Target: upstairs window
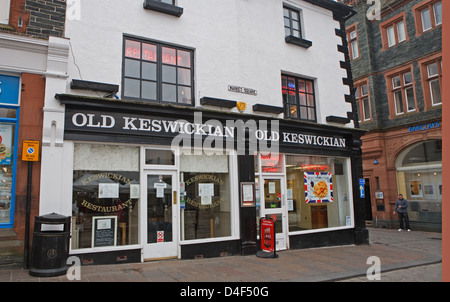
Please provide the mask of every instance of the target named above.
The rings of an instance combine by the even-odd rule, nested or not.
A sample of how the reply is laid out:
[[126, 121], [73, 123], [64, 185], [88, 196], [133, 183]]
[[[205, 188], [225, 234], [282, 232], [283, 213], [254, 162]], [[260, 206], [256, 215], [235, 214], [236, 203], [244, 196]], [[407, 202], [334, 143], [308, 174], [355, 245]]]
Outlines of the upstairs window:
[[389, 102], [390, 106], [391, 118], [411, 112], [417, 112], [417, 106], [415, 96], [415, 85], [412, 70], [413, 70], [412, 66], [399, 70], [397, 69], [393, 71], [386, 76], [388, 90], [388, 94]]
[[314, 82], [311, 80], [299, 78], [291, 76], [286, 76], [282, 75], [282, 91], [285, 113], [285, 117], [303, 120], [316, 121], [315, 97], [314, 88]]
[[347, 28], [346, 33], [347, 31], [347, 39], [349, 51], [350, 58], [353, 60], [359, 58], [360, 54], [359, 51], [359, 47], [357, 29], [357, 25], [355, 24]]
[[371, 110], [369, 92], [368, 85], [367, 81], [366, 81], [359, 83], [355, 83], [356, 90], [355, 93], [358, 117], [359, 117], [359, 121], [367, 121], [371, 120], [372, 116], [371, 115]]
[[10, 0], [0, 0], [0, 24], [9, 24], [10, 5]]
[[296, 8], [286, 4], [284, 4], [283, 9], [283, 13], [285, 36], [285, 42], [306, 48], [309, 48], [312, 44], [312, 42], [304, 39], [302, 35], [301, 20], [301, 11]]
[[132, 99], [138, 99], [143, 101], [167, 103], [175, 103], [189, 105], [193, 105], [193, 54], [192, 50], [163, 44], [150, 41], [138, 40], [130, 38], [124, 38], [124, 45], [123, 76], [122, 92], [123, 98]]
[[442, 63], [441, 61], [437, 61], [430, 64], [426, 66], [427, 68], [427, 78], [428, 86], [430, 91], [431, 101], [432, 105], [437, 105], [442, 104], [442, 98], [440, 86], [440, 83], [442, 75], [441, 73], [442, 71]]
[[416, 34], [418, 35], [442, 25], [442, 1], [438, 0], [427, 0], [420, 3], [413, 7], [414, 14], [415, 18], [416, 28]]
[[381, 23], [380, 26], [381, 35], [383, 47], [383, 51], [393, 46], [408, 40], [407, 29], [406, 31], [405, 12]]
[[412, 75], [410, 71], [401, 74], [393, 77], [392, 82], [393, 91], [395, 106], [397, 115], [405, 113], [405, 109], [408, 112], [415, 111], [415, 104], [413, 84], [412, 79]]
[[302, 38], [301, 32], [300, 15], [300, 11], [290, 7], [285, 6], [283, 9], [284, 13], [284, 19], [285, 35], [288, 36], [292, 36], [298, 38]]

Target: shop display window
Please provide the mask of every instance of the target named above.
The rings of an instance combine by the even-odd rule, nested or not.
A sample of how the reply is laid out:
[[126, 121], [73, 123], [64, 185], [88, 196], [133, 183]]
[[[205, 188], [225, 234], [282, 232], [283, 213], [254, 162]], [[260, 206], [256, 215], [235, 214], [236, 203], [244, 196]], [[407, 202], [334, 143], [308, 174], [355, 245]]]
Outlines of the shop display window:
[[180, 155], [180, 176], [181, 188], [180, 192], [181, 240], [205, 239], [231, 236], [231, 203], [230, 184], [229, 161], [228, 155], [217, 155], [209, 156], [205, 154], [201, 155]]
[[117, 146], [90, 144], [75, 144], [74, 151], [73, 186], [72, 217], [72, 249], [121, 246], [134, 244], [138, 244], [138, 227], [140, 186], [139, 181], [139, 147]]
[[349, 184], [349, 166], [348, 159], [343, 158], [308, 156], [286, 155], [287, 199], [287, 204], [289, 228], [289, 232], [293, 232], [314, 229], [347, 226], [351, 225], [351, 188]]
[[442, 140], [428, 140], [430, 141], [420, 142], [407, 148], [398, 156], [396, 165], [397, 173], [398, 190], [408, 201], [409, 220], [416, 221], [441, 223], [442, 207]]

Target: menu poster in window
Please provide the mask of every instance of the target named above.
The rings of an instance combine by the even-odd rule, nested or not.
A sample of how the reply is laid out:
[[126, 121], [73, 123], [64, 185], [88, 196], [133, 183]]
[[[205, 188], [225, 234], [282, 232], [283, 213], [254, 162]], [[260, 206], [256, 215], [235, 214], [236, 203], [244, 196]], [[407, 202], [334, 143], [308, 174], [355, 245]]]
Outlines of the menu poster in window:
[[241, 205], [245, 207], [255, 206], [254, 186], [254, 184], [253, 182], [249, 182], [247, 183], [243, 182], [242, 184], [241, 182], [241, 192], [242, 196], [241, 197]]
[[332, 172], [304, 172], [305, 198], [305, 203], [312, 203], [333, 202], [334, 200], [333, 195]]
[[161, 182], [159, 183], [154, 183], [154, 188], [157, 190], [156, 195], [157, 198], [164, 198], [164, 189], [168, 188], [167, 187], [167, 183]]
[[13, 125], [11, 124], [0, 124], [0, 165], [11, 165], [11, 159], [12, 141]]
[[119, 198], [119, 183], [99, 183], [98, 199], [99, 198]]
[[115, 246], [117, 242], [117, 231], [116, 233], [117, 225], [117, 216], [93, 216], [92, 219], [92, 247]]

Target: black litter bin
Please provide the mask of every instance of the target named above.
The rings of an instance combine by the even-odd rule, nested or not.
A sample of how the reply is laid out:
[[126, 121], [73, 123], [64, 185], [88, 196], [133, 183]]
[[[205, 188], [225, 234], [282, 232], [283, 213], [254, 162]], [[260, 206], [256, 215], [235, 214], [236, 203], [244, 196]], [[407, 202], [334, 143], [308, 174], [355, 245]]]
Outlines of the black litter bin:
[[33, 276], [49, 277], [62, 275], [66, 273], [68, 268], [66, 262], [69, 255], [70, 229], [70, 216], [65, 216], [55, 213], [35, 217], [35, 222], [33, 236], [29, 274]]

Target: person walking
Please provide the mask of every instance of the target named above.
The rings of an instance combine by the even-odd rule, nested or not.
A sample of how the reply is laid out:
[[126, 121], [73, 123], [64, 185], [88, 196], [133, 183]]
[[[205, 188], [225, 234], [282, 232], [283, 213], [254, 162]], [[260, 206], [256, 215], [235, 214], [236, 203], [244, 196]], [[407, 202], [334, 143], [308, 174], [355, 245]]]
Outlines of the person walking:
[[406, 224], [406, 228], [409, 233], [410, 230], [409, 219], [407, 211], [408, 205], [408, 200], [404, 199], [402, 194], [399, 194], [395, 205], [394, 214], [397, 212], [398, 213], [399, 221], [400, 226], [399, 227], [398, 231], [402, 231], [404, 226], [403, 221], [404, 220]]

